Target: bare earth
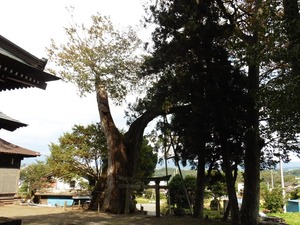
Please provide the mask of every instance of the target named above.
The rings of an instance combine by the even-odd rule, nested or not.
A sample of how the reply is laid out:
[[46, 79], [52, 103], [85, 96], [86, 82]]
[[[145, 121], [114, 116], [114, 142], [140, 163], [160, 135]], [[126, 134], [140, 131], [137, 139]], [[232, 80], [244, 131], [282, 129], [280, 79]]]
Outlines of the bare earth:
[[180, 217], [172, 216], [168, 216], [157, 218], [154, 216], [150, 216], [138, 214], [122, 215], [109, 214], [109, 213], [81, 211], [80, 209], [75, 209], [67, 208], [66, 211], [61, 207], [48, 207], [13, 205], [6, 205], [4, 206], [0, 206], [0, 217], [7, 217], [11, 218], [22, 219], [22, 225], [176, 225], [203, 225], [226, 224], [217, 222], [219, 221], [202, 220], [196, 219], [189, 216]]

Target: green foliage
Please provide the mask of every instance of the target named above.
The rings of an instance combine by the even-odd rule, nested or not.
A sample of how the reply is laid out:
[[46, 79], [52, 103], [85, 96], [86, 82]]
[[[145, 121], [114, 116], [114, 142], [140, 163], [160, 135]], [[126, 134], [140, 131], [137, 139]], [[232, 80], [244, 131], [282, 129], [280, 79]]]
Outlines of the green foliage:
[[144, 138], [142, 142], [141, 148], [140, 151], [140, 155], [137, 163], [137, 167], [135, 173], [135, 177], [152, 177], [155, 171], [156, 166], [157, 162], [157, 153], [155, 153], [153, 148], [145, 138]]
[[38, 162], [29, 165], [21, 169], [20, 174], [20, 178], [23, 182], [22, 186], [22, 190], [25, 192], [29, 191], [28, 195], [31, 196], [38, 190], [44, 187], [48, 187], [45, 185], [48, 184], [50, 180], [48, 178], [51, 174], [51, 170], [49, 166], [45, 163], [41, 161], [36, 161]]
[[139, 60], [136, 56], [136, 51], [140, 44], [140, 41], [134, 29], [128, 27], [122, 31], [115, 28], [111, 22], [109, 17], [103, 16], [99, 14], [91, 16], [91, 24], [89, 27], [81, 23], [81, 25], [74, 23], [65, 29], [68, 40], [66, 44], [58, 45], [53, 39], [51, 45], [48, 49], [49, 60], [53, 62], [58, 67], [52, 72], [61, 76], [66, 80], [76, 84], [77, 85], [81, 95], [96, 91], [98, 85], [105, 88], [112, 98], [119, 101], [115, 101], [116, 104], [123, 99], [130, 87], [136, 80], [135, 72], [139, 64]]
[[106, 138], [99, 123], [85, 126], [78, 125], [74, 125], [71, 133], [66, 133], [61, 136], [58, 144], [52, 143], [50, 146], [51, 155], [47, 158], [47, 162], [51, 168], [54, 176], [70, 180], [76, 176], [86, 177], [90, 182], [94, 183], [106, 172], [107, 162], [107, 149]]
[[219, 210], [221, 208], [220, 201], [218, 199], [214, 198], [215, 199], [211, 200], [210, 205], [210, 209], [213, 210]]
[[[261, 172], [261, 184], [264, 185], [271, 187], [272, 185], [272, 177], [273, 179], [273, 183], [274, 187], [280, 186], [281, 184], [281, 178], [280, 171], [278, 170], [264, 170], [262, 171]], [[297, 185], [297, 181], [296, 181], [294, 173], [298, 173], [297, 172], [291, 171], [286, 171], [283, 173], [284, 177], [284, 183], [288, 185], [288, 186], [293, 185]]]
[[[107, 155], [108, 151], [106, 138], [99, 123], [84, 126], [80, 125], [74, 125], [71, 133], [66, 133], [61, 136], [58, 144], [52, 143], [50, 146], [51, 155], [47, 158], [47, 162], [54, 176], [62, 178], [69, 181], [78, 176], [87, 178], [92, 185], [101, 178], [106, 175], [107, 165]], [[157, 161], [157, 155], [153, 150], [153, 149], [145, 138], [142, 143], [135, 176], [138, 177], [149, 177], [153, 175]]]
[[290, 198], [293, 199], [300, 199], [300, 188], [298, 188], [296, 189], [290, 193]]
[[188, 203], [185, 192], [184, 186], [188, 189], [186, 190], [194, 191], [196, 187], [196, 177], [190, 176], [186, 176], [183, 181], [180, 176], [180, 175], [176, 174], [172, 179], [169, 184], [169, 185], [170, 205], [177, 206], [175, 207], [179, 209], [184, 208], [189, 208]]
[[271, 213], [282, 212], [283, 212], [283, 207], [285, 203], [285, 201], [283, 197], [282, 190], [281, 188], [274, 188], [273, 190], [269, 191], [270, 190], [265, 190], [263, 197], [265, 202], [264, 203], [264, 208], [271, 212]]
[[150, 189], [146, 189], [143, 193], [145, 198], [148, 199], [153, 199], [154, 195], [153, 190]]
[[207, 187], [208, 191], [209, 189], [211, 193], [214, 198], [215, 199], [216, 199], [227, 194], [227, 189], [226, 184], [225, 175], [218, 171], [215, 171], [215, 170], [211, 172], [208, 182]]
[[170, 213], [170, 205], [166, 203], [164, 203], [160, 205], [161, 209], [161, 214], [164, 215], [169, 215]]
[[232, 66], [229, 53], [223, 44], [225, 38], [224, 33], [231, 33], [231, 27], [219, 24], [219, 10], [213, 2], [200, 3], [196, 1], [174, 1], [170, 0], [161, 2], [151, 7], [152, 18], [157, 27], [153, 33], [154, 51], [151, 57], [147, 58], [143, 66], [143, 75], [149, 77], [154, 74], [155, 83], [148, 93], [147, 99], [144, 99], [143, 104], [150, 107], [157, 104], [168, 112], [172, 107], [189, 105], [191, 108], [179, 110], [172, 116], [169, 127], [160, 126], [163, 133], [171, 133], [175, 142], [179, 142], [177, 150], [184, 159], [195, 159], [200, 153], [209, 160], [217, 158], [215, 145], [219, 145], [219, 137], [223, 136], [233, 142], [235, 146], [229, 149], [235, 150], [232, 156], [236, 157], [242, 154], [242, 139], [244, 132], [245, 84], [245, 75], [240, 72], [238, 67]]

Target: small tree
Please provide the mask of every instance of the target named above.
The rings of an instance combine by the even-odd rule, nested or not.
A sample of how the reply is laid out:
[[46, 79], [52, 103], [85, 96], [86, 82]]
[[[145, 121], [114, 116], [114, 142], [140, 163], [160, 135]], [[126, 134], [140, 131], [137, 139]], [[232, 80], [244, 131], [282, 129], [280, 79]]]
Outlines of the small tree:
[[[79, 125], [74, 125], [71, 133], [64, 133], [59, 139], [59, 143], [57, 144], [52, 143], [50, 146], [51, 155], [48, 157], [47, 162], [49, 165], [53, 174], [58, 177], [70, 180], [76, 176], [86, 177], [93, 185], [102, 178], [106, 179], [107, 169], [107, 142], [100, 123], [85, 126]], [[153, 175], [157, 161], [157, 155], [144, 137], [144, 139], [142, 143], [140, 156], [135, 173], [135, 177], [148, 177]]]
[[285, 203], [284, 201], [285, 201], [282, 194], [282, 189], [280, 188], [274, 188], [274, 189], [270, 191], [266, 190], [264, 196], [263, 196], [265, 201], [264, 205], [265, 209], [266, 209], [272, 213], [281, 212], [283, 212], [283, 208]]
[[207, 186], [207, 189], [211, 191], [211, 195], [213, 196], [213, 200], [212, 200], [210, 205], [211, 209], [218, 210], [220, 209], [220, 203], [219, 198], [222, 196], [226, 195], [227, 193], [226, 183], [224, 174], [218, 171], [212, 171], [212, 172], [210, 175]]
[[23, 181], [22, 188], [23, 190], [27, 190], [27, 195], [31, 198], [35, 197], [34, 196], [35, 192], [44, 187], [47, 187], [45, 186], [48, 182], [47, 177], [49, 176], [50, 172], [50, 167], [45, 163], [41, 161], [36, 161], [38, 162], [29, 165], [21, 169], [20, 175], [20, 179]]
[[48, 157], [47, 162], [51, 168], [53, 174], [58, 177], [70, 180], [76, 176], [84, 177], [89, 180], [90, 184], [94, 185], [106, 171], [107, 167], [107, 145], [105, 136], [99, 123], [95, 124], [91, 124], [87, 126], [78, 125], [74, 125], [71, 133], [64, 133], [59, 139], [59, 143], [57, 144], [52, 143], [50, 146], [51, 155]]
[[[174, 176], [169, 184], [169, 190], [170, 200], [169, 204], [175, 207], [175, 214], [183, 214], [183, 208], [187, 208], [189, 207], [185, 190], [184, 188], [188, 189], [186, 190], [192, 190], [189, 192], [194, 192], [194, 191], [196, 187], [196, 177], [192, 176], [186, 176], [184, 180], [180, 179], [182, 178], [178, 174]], [[193, 196], [189, 196], [189, 197], [191, 201]]]

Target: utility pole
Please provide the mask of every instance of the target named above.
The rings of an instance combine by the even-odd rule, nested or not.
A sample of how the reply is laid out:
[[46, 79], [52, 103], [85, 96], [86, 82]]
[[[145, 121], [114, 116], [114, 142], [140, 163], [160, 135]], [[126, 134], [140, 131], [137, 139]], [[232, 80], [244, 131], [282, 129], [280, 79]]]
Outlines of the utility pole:
[[[282, 159], [280, 156], [280, 170], [281, 180], [282, 194], [283, 199], [285, 200], [285, 195], [284, 182], [283, 167]], [[286, 212], [286, 206], [284, 203], [283, 211]]]

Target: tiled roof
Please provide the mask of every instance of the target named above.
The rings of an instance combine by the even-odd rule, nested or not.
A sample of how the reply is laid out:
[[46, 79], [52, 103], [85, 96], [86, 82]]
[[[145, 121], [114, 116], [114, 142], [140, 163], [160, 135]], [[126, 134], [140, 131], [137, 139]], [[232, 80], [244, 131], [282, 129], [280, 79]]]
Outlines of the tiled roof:
[[35, 157], [40, 156], [40, 153], [38, 152], [32, 151], [10, 143], [0, 138], [0, 154], [7, 154], [20, 155], [26, 157]]
[[41, 60], [8, 40], [0, 35], [0, 91], [18, 89], [22, 88], [35, 87], [43, 89], [46, 89], [47, 83], [45, 82], [52, 81], [60, 79], [59, 78], [48, 73], [43, 71], [47, 63], [47, 60], [43, 58]]
[[26, 124], [25, 124], [8, 116], [1, 112], [0, 113], [0, 129], [5, 129], [11, 131], [13, 131], [20, 127], [23, 127], [28, 125]]

